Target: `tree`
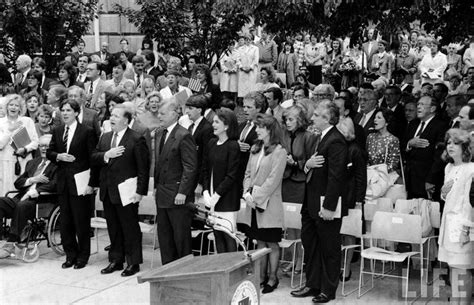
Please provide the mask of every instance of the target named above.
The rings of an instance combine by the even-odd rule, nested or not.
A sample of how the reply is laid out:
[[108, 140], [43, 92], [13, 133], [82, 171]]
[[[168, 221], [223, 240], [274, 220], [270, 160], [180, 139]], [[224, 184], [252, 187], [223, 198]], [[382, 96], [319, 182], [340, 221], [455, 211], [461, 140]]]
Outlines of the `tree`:
[[130, 22], [137, 26], [141, 33], [159, 43], [159, 47], [174, 55], [183, 57], [193, 52], [200, 58], [201, 62], [211, 65], [216, 63], [216, 61], [227, 48], [232, 41], [237, 38], [237, 34], [250, 19], [245, 12], [245, 7], [226, 4], [215, 0], [191, 0], [183, 1], [169, 0], [157, 1], [137, 0], [136, 3], [142, 7], [137, 10], [116, 5], [115, 7], [118, 13], [127, 17]]
[[3, 37], [3, 46], [7, 45], [7, 37], [11, 38], [13, 43], [16, 54], [32, 54], [41, 53], [46, 62], [48, 71], [53, 71], [56, 65], [57, 58], [64, 58], [69, 51], [88, 30], [98, 8], [97, 4], [98, 0], [79, 1], [73, 0], [66, 1], [60, 0], [9, 0], [0, 3], [0, 9], [3, 13], [4, 20], [2, 37]]

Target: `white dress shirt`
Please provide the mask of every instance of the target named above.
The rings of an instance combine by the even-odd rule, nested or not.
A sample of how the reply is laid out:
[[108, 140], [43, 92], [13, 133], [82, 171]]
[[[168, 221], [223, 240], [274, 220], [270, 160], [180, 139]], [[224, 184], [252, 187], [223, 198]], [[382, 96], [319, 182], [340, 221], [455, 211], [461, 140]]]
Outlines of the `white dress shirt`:
[[194, 122], [193, 121], [194, 126], [193, 124], [193, 129], [191, 131], [191, 135], [193, 135], [197, 128], [197, 127], [204, 118], [205, 117], [201, 116]]
[[[67, 143], [67, 147], [66, 151], [68, 154], [72, 140], [77, 127], [78, 122], [76, 121], [74, 121], [69, 127]], [[67, 125], [66, 124], [63, 136], [63, 140], [64, 139], [64, 135], [66, 132]]]

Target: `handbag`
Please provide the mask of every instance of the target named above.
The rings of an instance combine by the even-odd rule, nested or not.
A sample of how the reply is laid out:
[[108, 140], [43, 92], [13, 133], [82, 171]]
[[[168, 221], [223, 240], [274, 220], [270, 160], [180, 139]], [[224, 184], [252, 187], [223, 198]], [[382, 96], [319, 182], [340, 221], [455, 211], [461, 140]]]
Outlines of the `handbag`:
[[393, 202], [395, 202], [399, 199], [407, 199], [407, 194], [406, 187], [405, 178], [402, 159], [400, 154], [400, 164], [401, 172], [402, 184], [396, 183], [390, 186], [387, 191], [385, 195], [385, 197], [392, 199]]

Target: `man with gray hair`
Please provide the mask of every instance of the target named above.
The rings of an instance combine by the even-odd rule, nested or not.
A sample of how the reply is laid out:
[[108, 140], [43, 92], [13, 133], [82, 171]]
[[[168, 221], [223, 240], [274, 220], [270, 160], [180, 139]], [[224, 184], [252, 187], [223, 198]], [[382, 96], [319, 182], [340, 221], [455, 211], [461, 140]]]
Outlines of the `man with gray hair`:
[[314, 88], [313, 93], [312, 100], [316, 102], [318, 102], [324, 99], [328, 100], [333, 101], [335, 97], [335, 90], [333, 86], [329, 84], [319, 84]]
[[15, 90], [18, 94], [22, 89], [24, 89], [28, 87], [27, 75], [30, 70], [32, 61], [31, 57], [25, 54], [21, 54], [17, 59], [15, 63], [16, 63], [16, 74], [14, 77], [14, 84]]
[[151, 138], [150, 131], [137, 117], [137, 109], [134, 103], [132, 102], [124, 102], [123, 105], [132, 115], [132, 119], [129, 124], [129, 128], [130, 128], [138, 133], [143, 136], [144, 136], [148, 147], [151, 152]]
[[374, 131], [374, 121], [377, 107], [378, 103], [377, 95], [375, 91], [371, 89], [362, 89], [359, 95], [359, 102], [360, 112], [355, 115], [354, 122], [356, 124], [358, 124], [363, 127], [366, 138], [369, 133]]
[[78, 118], [79, 123], [83, 124], [92, 128], [95, 132], [99, 139], [101, 132], [99, 119], [97, 111], [85, 107], [86, 97], [85, 90], [78, 86], [74, 85], [68, 89], [68, 99], [74, 100], [79, 103], [81, 108], [81, 112], [79, 113]]
[[307, 256], [306, 275], [306, 286], [298, 290], [292, 291], [291, 296], [300, 297], [314, 296], [313, 303], [326, 303], [335, 298], [337, 288], [339, 280], [341, 249], [341, 242], [340, 229], [343, 216], [347, 214], [348, 208], [340, 198], [345, 192], [345, 185], [347, 185], [347, 156], [348, 148], [344, 137], [336, 127], [339, 120], [339, 109], [335, 103], [326, 99], [318, 103], [313, 113], [312, 119], [314, 127], [321, 132], [320, 139], [314, 153], [304, 166], [304, 171], [308, 173], [305, 197], [302, 208], [302, 222], [301, 239]]
[[158, 111], [158, 119], [162, 128], [155, 134], [155, 175], [154, 179], [156, 190], [157, 218], [157, 225], [162, 263], [164, 265], [192, 253], [191, 225], [193, 213], [189, 206], [194, 200], [194, 191], [196, 187], [197, 169], [197, 154], [195, 141], [189, 131], [178, 124], [179, 112], [179, 103], [173, 100], [165, 100]]

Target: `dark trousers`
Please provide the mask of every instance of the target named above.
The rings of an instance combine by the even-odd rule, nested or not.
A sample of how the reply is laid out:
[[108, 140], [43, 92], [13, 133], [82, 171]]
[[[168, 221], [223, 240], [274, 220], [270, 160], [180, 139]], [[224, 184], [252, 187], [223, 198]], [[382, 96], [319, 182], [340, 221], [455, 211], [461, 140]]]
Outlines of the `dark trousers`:
[[87, 263], [90, 255], [90, 196], [76, 196], [69, 194], [68, 188], [66, 187], [63, 192], [58, 195], [58, 197], [60, 204], [60, 229], [62, 244], [68, 260], [74, 261], [78, 261]]
[[341, 253], [341, 239], [340, 235], [341, 219], [335, 219], [331, 221], [325, 221], [319, 217], [313, 219], [308, 213], [306, 209], [302, 209], [302, 224], [301, 237], [303, 246], [305, 251], [306, 273], [306, 286], [314, 289], [330, 297], [335, 296], [339, 280]]
[[321, 84], [322, 82], [322, 66], [318, 65], [318, 66], [307, 65], [306, 67], [309, 73], [308, 81], [313, 84], [316, 85]]
[[111, 246], [109, 252], [109, 261], [112, 262], [122, 263], [126, 260], [128, 265], [140, 264], [143, 262], [142, 245], [142, 235], [139, 224], [138, 213], [138, 203], [134, 203], [124, 206], [120, 203], [118, 204], [111, 202], [108, 193], [106, 193], [103, 204], [109, 237], [111, 242]]
[[235, 252], [237, 251], [237, 245], [235, 240], [224, 232], [218, 230], [214, 230], [214, 233], [216, 245], [216, 249], [218, 253]]
[[191, 210], [186, 207], [179, 207], [175, 208], [157, 208], [157, 224], [158, 234], [162, 264], [164, 265], [192, 253], [191, 222], [192, 222], [193, 214]]
[[23, 230], [27, 223], [27, 221], [33, 219], [35, 216], [36, 204], [36, 200], [29, 199], [21, 201], [18, 201], [16, 206], [13, 212], [10, 231], [10, 236], [15, 236], [17, 240], [13, 241], [19, 241], [19, 238]]
[[0, 240], [2, 238], [4, 233], [3, 230], [3, 225], [1, 225], [2, 222], [3, 224], [3, 219], [13, 218], [14, 209], [18, 200], [19, 199], [7, 197], [0, 197]]

